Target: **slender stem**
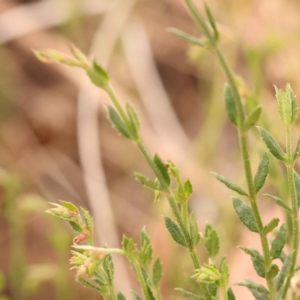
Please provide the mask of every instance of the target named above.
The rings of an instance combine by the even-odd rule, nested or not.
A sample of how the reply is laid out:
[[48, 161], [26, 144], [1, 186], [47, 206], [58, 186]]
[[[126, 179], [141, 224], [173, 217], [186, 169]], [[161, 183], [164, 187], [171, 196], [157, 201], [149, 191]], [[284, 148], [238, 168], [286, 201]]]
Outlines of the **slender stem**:
[[124, 121], [126, 124], [127, 126], [127, 128], [130, 123], [128, 118], [124, 110], [118, 100], [115, 94], [110, 86], [109, 86], [105, 89], [112, 101], [117, 110]]
[[110, 295], [112, 300], [118, 300], [118, 299], [115, 293], [113, 286], [111, 286], [110, 289]]
[[181, 204], [181, 214], [184, 222], [187, 228], [188, 228], [189, 224], [188, 215], [188, 202], [186, 201], [185, 203]]
[[92, 250], [100, 252], [98, 253], [109, 254], [118, 254], [125, 255], [125, 254], [124, 250], [116, 248], [106, 248], [96, 247], [84, 245], [73, 245], [72, 247], [76, 249], [85, 250]]
[[[256, 193], [251, 169], [251, 165], [249, 153], [249, 150], [246, 133], [243, 131], [244, 113], [240, 96], [237, 86], [234, 79], [233, 73], [220, 49], [215, 45], [214, 48], [216, 54], [229, 83], [233, 91], [237, 112], [238, 118], [238, 122], [239, 142], [244, 166], [244, 170], [248, 188], [250, 204], [253, 211], [257, 226], [260, 237], [265, 265], [267, 271], [272, 263], [267, 237], [261, 234], [260, 233], [263, 228], [263, 224], [257, 204], [256, 197]], [[269, 300], [275, 300], [276, 293], [274, 285], [273, 280], [269, 279], [266, 279], [269, 291]]]
[[146, 299], [147, 300], [151, 300], [145, 279], [142, 272], [141, 268], [138, 262], [134, 261], [132, 262], [137, 275], [139, 281], [144, 295]]
[[294, 250], [293, 256], [292, 258], [292, 262], [283, 291], [282, 295], [282, 299], [285, 299], [290, 283], [291, 279], [294, 274], [294, 271], [297, 258], [297, 254], [299, 246], [299, 227], [298, 210], [298, 206], [296, 189], [294, 177], [294, 166], [292, 150], [291, 127], [292, 126], [288, 126], [286, 133], [286, 142], [288, 162], [286, 164], [288, 176], [288, 183], [289, 191], [292, 203], [292, 209], [293, 213], [291, 217], [292, 217], [292, 250]]
[[[241, 134], [240, 132], [239, 136], [240, 144], [243, 160], [245, 173], [248, 187], [250, 204], [255, 218], [259, 234], [262, 247], [264, 260], [266, 269], [267, 271], [271, 267], [272, 261], [270, 254], [268, 242], [267, 237], [259, 233], [263, 230], [263, 225], [262, 221], [257, 204], [256, 199], [256, 193], [254, 185], [249, 154], [248, 150], [248, 146], [247, 139], [245, 133]], [[272, 279], [266, 279], [269, 291], [269, 296], [270, 300], [275, 299], [275, 291], [274, 284]]]
[[227, 288], [226, 285], [222, 285], [221, 288], [223, 296], [223, 300], [228, 300]]

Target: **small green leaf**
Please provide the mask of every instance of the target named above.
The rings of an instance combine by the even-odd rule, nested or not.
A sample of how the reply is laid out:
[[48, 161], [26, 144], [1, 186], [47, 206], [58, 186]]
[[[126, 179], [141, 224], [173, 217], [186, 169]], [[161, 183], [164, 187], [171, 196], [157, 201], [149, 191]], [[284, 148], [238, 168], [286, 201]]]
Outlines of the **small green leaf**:
[[125, 296], [120, 292], [117, 294], [117, 300], [126, 300]]
[[201, 239], [201, 237], [199, 231], [197, 222], [193, 213], [191, 213], [190, 218], [190, 232], [193, 246], [196, 247], [200, 241]]
[[127, 113], [129, 117], [130, 123], [130, 127], [131, 135], [136, 141], [139, 137], [140, 123], [138, 117], [138, 116], [134, 109], [131, 105], [127, 103], [126, 106]]
[[232, 290], [232, 288], [229, 288], [227, 291], [228, 300], [236, 300], [236, 298]]
[[224, 184], [230, 189], [240, 194], [241, 195], [248, 196], [248, 194], [240, 187], [234, 183], [229, 180], [225, 177], [214, 172], [211, 172], [211, 174], [215, 176], [220, 182]]
[[215, 41], [217, 41], [219, 37], [218, 29], [217, 28], [214, 18], [208, 5], [205, 2], [205, 8], [207, 16], [208, 16], [209, 22], [214, 32], [214, 37]]
[[110, 285], [114, 284], [113, 283], [114, 275], [114, 267], [113, 262], [111, 256], [112, 255], [106, 255], [103, 262], [103, 268], [105, 272], [107, 275], [108, 280]]
[[236, 126], [238, 125], [237, 120], [237, 113], [236, 106], [232, 89], [230, 85], [226, 84], [225, 87], [224, 94], [224, 98], [226, 106], [226, 109], [229, 116], [229, 118], [232, 124]]
[[93, 83], [97, 86], [105, 90], [106, 90], [108, 85], [109, 79], [109, 77], [106, 71], [105, 71], [94, 59], [92, 68], [89, 68], [86, 70], [87, 74], [92, 82]]
[[199, 39], [184, 32], [178, 29], [174, 28], [169, 28], [166, 30], [171, 33], [185, 40], [190, 43], [198, 46], [203, 47], [206, 45], [199, 40]]
[[88, 211], [81, 207], [80, 206], [80, 210], [82, 215], [89, 230], [93, 235], [94, 229], [94, 224], [93, 219]]
[[199, 296], [195, 295], [195, 294], [185, 290], [181, 288], [175, 288], [175, 290], [181, 292], [182, 294], [183, 295], [187, 297], [188, 297], [198, 300], [205, 300], [205, 299]]
[[243, 246], [239, 246], [240, 250], [241, 249], [247, 254], [251, 256], [251, 258], [258, 260], [262, 262], [264, 262], [264, 258], [263, 257], [256, 249], [252, 248], [247, 248]]
[[153, 282], [155, 286], [158, 286], [161, 279], [163, 275], [162, 270], [162, 265], [161, 260], [157, 257], [155, 261], [154, 260], [153, 269]]
[[266, 145], [272, 154], [279, 160], [284, 161], [285, 159], [285, 154], [280, 146], [274, 138], [268, 131], [261, 127], [257, 126]]
[[60, 200], [59, 203], [60, 201], [61, 205], [72, 211], [79, 213], [79, 210], [78, 209], [73, 203]]
[[278, 276], [275, 281], [275, 287], [278, 291], [280, 289], [284, 282], [288, 274], [290, 268], [292, 264], [293, 255], [295, 250], [293, 250], [287, 257], [284, 262], [281, 270]]
[[270, 254], [273, 260], [274, 259], [279, 258], [281, 254], [281, 252], [285, 244], [286, 240], [286, 231], [285, 224], [282, 224], [279, 230], [276, 235], [274, 240], [272, 241], [271, 246]]
[[127, 256], [130, 257], [134, 256], [137, 251], [137, 249], [132, 239], [131, 238], [127, 238], [124, 234], [122, 242], [122, 247]]
[[243, 201], [237, 198], [233, 197], [233, 205], [240, 219], [245, 226], [250, 230], [258, 233], [257, 225], [255, 219], [254, 214], [250, 206]]
[[206, 237], [205, 244], [206, 249], [210, 257], [210, 258], [214, 259], [217, 255], [219, 251], [219, 239], [217, 233], [214, 229], [210, 229], [212, 230], [208, 230]]
[[131, 139], [130, 135], [128, 131], [127, 127], [120, 117], [116, 110], [112, 107], [113, 106], [108, 105], [106, 107], [108, 111], [108, 116], [111, 122], [117, 131], [123, 136], [129, 139]]
[[229, 269], [225, 259], [222, 261], [221, 268], [221, 274], [222, 286], [225, 287], [228, 285], [230, 273], [229, 275]]
[[268, 280], [272, 280], [279, 272], [279, 268], [276, 264], [272, 264], [270, 268], [267, 272], [266, 275], [266, 279]]
[[296, 171], [294, 169], [293, 174], [294, 172], [294, 178], [296, 191], [297, 197], [298, 209], [300, 206], [300, 178]]
[[266, 273], [264, 263], [263, 263], [259, 260], [252, 258], [251, 258], [253, 265], [254, 268], [256, 272], [260, 277], [265, 278]]
[[161, 187], [160, 183], [157, 182], [141, 174], [136, 172], [137, 173], [134, 173], [136, 179], [140, 181], [143, 185], [153, 190], [156, 190], [163, 191], [162, 187]]
[[189, 179], [185, 181], [184, 186], [184, 190], [186, 199], [189, 199], [190, 197], [193, 193], [193, 187]]
[[185, 247], [187, 247], [184, 237], [178, 225], [173, 221], [169, 218], [168, 217], [164, 217], [166, 227], [171, 235], [174, 241], [179, 244]]
[[278, 218], [274, 218], [262, 229], [261, 234], [263, 236], [265, 236], [269, 233], [275, 228], [276, 228], [279, 223], [280, 220]]
[[93, 289], [99, 292], [100, 292], [100, 289], [98, 287], [87, 280], [81, 277], [79, 277], [78, 281], [83, 284], [83, 286], [87, 287], [88, 288]]
[[243, 126], [243, 132], [245, 132], [252, 128], [258, 121], [260, 117], [262, 110], [261, 106], [256, 106], [249, 114], [245, 120]]
[[262, 158], [259, 165], [257, 172], [255, 175], [254, 180], [254, 182], [256, 193], [262, 188], [265, 182], [266, 178], [268, 174], [269, 168], [269, 158], [267, 153], [265, 153]]
[[274, 196], [270, 194], [265, 194], [263, 195], [269, 198], [274, 201], [275, 201], [276, 204], [291, 212], [292, 212], [292, 210], [281, 198]]
[[293, 157], [293, 161], [295, 161], [300, 155], [300, 137], [299, 137], [295, 151]]
[[243, 286], [247, 287], [250, 291], [253, 290], [257, 291], [261, 293], [269, 295], [268, 294], [268, 290], [263, 286], [250, 280], [246, 280], [245, 282], [241, 282], [235, 283], [235, 285], [242, 286]]
[[151, 263], [153, 252], [153, 251], [150, 239], [147, 234], [144, 228], [141, 232], [140, 236], [141, 242], [141, 253], [140, 260], [141, 258], [141, 263], [143, 266], [147, 266]]
[[291, 88], [290, 84], [287, 84], [286, 89], [286, 93], [289, 94], [291, 101], [291, 123], [293, 124], [295, 121], [297, 117], [298, 106], [297, 103], [296, 96]]
[[70, 222], [72, 221], [69, 222], [72, 228], [76, 231], [80, 233], [84, 233], [84, 231], [78, 223], [74, 222]]
[[[157, 167], [162, 175], [168, 187], [170, 186], [170, 177], [168, 173], [167, 169], [164, 164], [160, 157], [159, 158], [158, 154], [155, 154], [154, 157], [154, 162]], [[158, 175], [157, 173], [156, 175]]]

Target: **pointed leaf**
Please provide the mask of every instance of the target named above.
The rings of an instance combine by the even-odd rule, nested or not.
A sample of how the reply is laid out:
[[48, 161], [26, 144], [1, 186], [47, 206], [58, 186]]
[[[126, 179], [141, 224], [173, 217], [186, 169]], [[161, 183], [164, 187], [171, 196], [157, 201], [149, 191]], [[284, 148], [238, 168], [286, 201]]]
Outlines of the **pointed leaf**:
[[272, 280], [279, 272], [279, 268], [276, 264], [272, 264], [270, 269], [269, 270], [268, 272], [267, 270], [266, 279], [268, 280]]
[[281, 252], [285, 244], [286, 240], [286, 231], [285, 224], [282, 224], [279, 230], [271, 244], [271, 247], [270, 254], [273, 259], [279, 258], [281, 254]]
[[78, 281], [83, 284], [83, 286], [87, 287], [88, 288], [93, 289], [99, 292], [100, 292], [100, 289], [98, 287], [87, 280], [81, 277], [79, 277]]
[[188, 297], [198, 300], [205, 300], [205, 299], [199, 296], [195, 295], [195, 294], [185, 290], [181, 288], [175, 288], [175, 290], [181, 292], [182, 294], [183, 295], [187, 297]]
[[173, 34], [185, 40], [190, 43], [198, 46], [203, 47], [206, 45], [199, 40], [199, 39], [184, 32], [178, 29], [174, 28], [168, 28], [168, 31]]
[[234, 191], [240, 194], [241, 195], [248, 196], [248, 194], [240, 187], [234, 183], [229, 180], [225, 177], [214, 172], [211, 172], [211, 174], [215, 176], [218, 180], [224, 184], [229, 188]]
[[109, 80], [109, 77], [106, 71], [94, 60], [92, 68], [89, 68], [86, 70], [87, 74], [92, 82], [93, 83], [97, 86], [105, 90], [107, 89]]
[[165, 221], [166, 228], [167, 228], [172, 237], [175, 242], [185, 247], [187, 247], [184, 237], [178, 225], [173, 221], [169, 218], [168, 217], [164, 217]]
[[227, 291], [228, 300], [236, 300], [236, 298], [232, 290], [232, 288], [229, 288]]
[[217, 233], [214, 229], [210, 230], [209, 230], [206, 237], [205, 244], [206, 249], [210, 257], [210, 258], [214, 259], [217, 255], [219, 251], [219, 239]]
[[260, 277], [265, 278], [266, 273], [264, 263], [263, 263], [259, 260], [252, 258], [251, 258], [253, 265], [254, 268], [256, 272]]
[[229, 275], [229, 269], [225, 259], [222, 261], [221, 270], [221, 274], [222, 286], [226, 287], [228, 285], [230, 273]]
[[73, 203], [60, 200], [59, 203], [60, 201], [61, 205], [67, 208], [72, 211], [79, 213], [79, 210], [78, 209]]
[[76, 231], [80, 233], [84, 233], [84, 231], [78, 223], [74, 222], [70, 222], [72, 221], [69, 222], [72, 228]]
[[108, 280], [110, 285], [114, 284], [113, 283], [114, 275], [114, 267], [113, 262], [111, 256], [112, 255], [106, 255], [105, 257], [102, 265], [104, 270], [107, 275]]
[[292, 212], [292, 210], [281, 198], [274, 196], [270, 194], [264, 194], [264, 196], [265, 196], [276, 202], [276, 204], [282, 207], [287, 210]]
[[123, 136], [129, 139], [131, 138], [126, 125], [125, 124], [121, 119], [119, 115], [115, 109], [112, 106], [108, 105], [106, 107], [108, 111], [108, 116], [111, 122], [117, 131]]
[[151, 263], [152, 259], [153, 251], [150, 239], [147, 234], [144, 228], [141, 232], [140, 236], [141, 242], [141, 254], [140, 256], [141, 264], [146, 267]]
[[243, 128], [243, 132], [245, 132], [247, 131], [257, 123], [260, 117], [262, 110], [261, 106], [256, 106], [249, 114], [245, 120], [244, 123]]
[[300, 155], [300, 137], [299, 137], [295, 151], [293, 157], [294, 162]]
[[295, 121], [297, 117], [298, 106], [297, 103], [296, 96], [291, 88], [290, 84], [288, 84], [286, 88], [286, 93], [289, 94], [291, 101], [291, 123], [292, 125]]
[[237, 112], [234, 97], [232, 89], [230, 86], [231, 85], [226, 84], [225, 87], [224, 94], [224, 98], [226, 106], [226, 109], [229, 116], [229, 118], [232, 124], [236, 126], [238, 125], [237, 120]]
[[126, 300], [125, 296], [120, 292], [117, 294], [117, 300]]
[[278, 276], [275, 281], [275, 287], [278, 291], [281, 288], [287, 276], [291, 266], [292, 265], [292, 261], [294, 253], [295, 250], [293, 250], [287, 257], [285, 260], [281, 270]]
[[294, 178], [296, 191], [297, 197], [298, 209], [300, 206], [300, 178], [296, 171], [294, 169], [293, 173], [294, 171]]
[[262, 262], [264, 262], [264, 258], [263, 257], [256, 249], [252, 248], [247, 248], [243, 246], [239, 246], [240, 250], [241, 249], [247, 254], [251, 256], [251, 258], [258, 260]]
[[131, 136], [135, 138], [133, 139], [138, 139], [139, 136], [140, 124], [137, 113], [136, 113], [134, 109], [131, 105], [127, 103], [126, 106], [127, 113], [129, 117], [130, 122], [130, 126]]
[[233, 205], [240, 219], [245, 226], [250, 230], [258, 233], [257, 225], [255, 219], [254, 214], [250, 206], [243, 201], [237, 198], [234, 198], [233, 196]]
[[201, 240], [201, 236], [200, 236], [197, 222], [193, 213], [190, 216], [190, 232], [193, 246], [196, 247], [200, 241]]
[[143, 185], [153, 190], [158, 190], [163, 191], [162, 187], [161, 187], [160, 183], [157, 182], [141, 174], [136, 172], [137, 173], [134, 173], [136, 179], [140, 181]]
[[89, 212], [83, 208], [81, 206], [80, 209], [82, 215], [89, 230], [93, 235], [94, 229], [94, 224], [93, 219]]
[[268, 294], [268, 290], [263, 286], [250, 280], [246, 280], [245, 282], [239, 282], [234, 284], [239, 286], [243, 286], [247, 287], [250, 290], [254, 290], [264, 294]]
[[161, 279], [163, 275], [162, 270], [162, 265], [161, 260], [157, 257], [153, 265], [153, 282], [155, 286], [158, 286]]
[[257, 126], [266, 145], [270, 151], [274, 156], [275, 157], [280, 160], [283, 161], [285, 160], [285, 155], [281, 147], [274, 138], [268, 131], [261, 127]]
[[276, 228], [279, 223], [280, 220], [278, 218], [273, 218], [263, 229], [262, 228], [261, 235], [265, 236], [269, 233], [275, 228]]
[[193, 193], [193, 187], [189, 179], [185, 181], [184, 186], [184, 190], [186, 199], [189, 199], [190, 197]]
[[219, 37], [218, 29], [217, 28], [214, 18], [208, 5], [205, 2], [205, 8], [207, 16], [208, 16], [209, 22], [214, 32], [214, 37], [215, 41], [217, 41]]
[[259, 165], [257, 172], [255, 175], [254, 180], [254, 182], [256, 193], [262, 188], [265, 182], [266, 178], [268, 174], [269, 168], [269, 160], [268, 155], [269, 154], [265, 153], [262, 158]]
[[[168, 187], [170, 184], [170, 177], [168, 173], [167, 168], [166, 169], [165, 165], [161, 159], [158, 155], [159, 154], [155, 154], [154, 158], [154, 162], [159, 170], [163, 177], [165, 182], [167, 185]], [[158, 175], [157, 173], [156, 175]]]

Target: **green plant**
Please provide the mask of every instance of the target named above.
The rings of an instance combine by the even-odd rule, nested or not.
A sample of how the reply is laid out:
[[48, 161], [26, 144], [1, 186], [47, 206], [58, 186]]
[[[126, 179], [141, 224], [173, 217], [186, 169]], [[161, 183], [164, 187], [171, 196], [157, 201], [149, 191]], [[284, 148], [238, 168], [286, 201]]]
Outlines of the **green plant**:
[[[206, 47], [214, 52], [225, 74], [228, 84], [225, 85], [224, 98], [229, 119], [237, 130], [246, 181], [247, 189], [242, 188], [225, 177], [216, 173], [212, 173], [220, 182], [246, 199], [245, 201], [233, 196], [233, 206], [241, 221], [249, 230], [259, 235], [262, 253], [255, 249], [240, 246], [241, 250], [250, 256], [256, 273], [265, 279], [267, 287], [249, 280], [235, 284], [247, 287], [257, 300], [294, 299], [299, 298], [293, 289], [297, 284], [296, 264], [298, 249], [299, 232], [298, 207], [300, 199], [300, 178], [294, 169], [295, 162], [300, 155], [300, 138], [294, 152], [292, 148], [291, 130], [297, 116], [297, 106], [296, 97], [289, 84], [285, 91], [275, 88], [280, 118], [286, 130], [286, 150], [285, 152], [271, 134], [262, 127], [257, 127], [268, 150], [261, 158], [256, 174], [252, 174], [250, 151], [248, 143], [248, 132], [254, 128], [260, 117], [262, 110], [260, 105], [249, 108], [243, 103], [236, 77], [227, 62], [218, 44], [220, 35], [209, 7], [205, 6], [208, 22], [206, 22], [191, 0], [184, 0], [195, 22], [204, 34], [203, 41], [177, 29], [171, 28], [170, 32], [199, 47]], [[193, 277], [199, 284], [199, 296], [181, 288], [176, 288], [186, 297], [211, 300], [220, 298], [220, 293], [225, 300], [235, 299], [232, 288], [228, 287], [229, 279], [229, 271], [226, 259], [216, 260], [219, 253], [219, 239], [217, 233], [210, 224], [206, 225], [204, 232], [200, 233], [193, 213], [189, 211], [188, 202], [193, 192], [192, 182], [181, 178], [179, 169], [170, 161], [164, 162], [157, 153], [153, 157], [149, 152], [140, 134], [140, 122], [134, 109], [129, 103], [123, 109], [109, 82], [109, 75], [95, 60], [91, 65], [81, 52], [74, 45], [71, 49], [73, 57], [51, 50], [35, 51], [36, 56], [42, 61], [47, 62], [55, 61], [84, 69], [92, 82], [107, 93], [112, 101], [113, 106], [107, 106], [108, 116], [113, 125], [121, 135], [135, 143], [153, 171], [155, 178], [149, 178], [139, 173], [135, 173], [136, 179], [155, 192], [155, 198], [167, 199], [175, 219], [164, 217], [166, 227], [175, 242], [187, 249], [194, 265], [195, 271]], [[137, 276], [145, 299], [162, 299], [159, 284], [163, 272], [159, 258], [153, 259], [151, 242], [146, 232], [142, 229], [139, 248], [131, 239], [124, 236], [121, 249], [101, 248], [93, 246], [93, 221], [88, 212], [80, 207], [80, 211], [71, 203], [63, 201], [47, 212], [70, 223], [79, 234], [74, 240], [71, 263], [77, 270], [77, 279], [85, 285], [100, 292], [105, 299], [126, 299], [121, 293], [116, 294], [113, 284], [113, 266], [111, 254], [120, 254], [126, 256]], [[263, 223], [256, 196], [264, 185], [269, 171], [269, 152], [286, 166], [289, 191], [291, 202], [269, 194], [265, 195], [285, 210], [287, 227], [282, 223], [273, 240], [269, 240], [280, 222], [279, 218], [274, 218], [267, 224]], [[201, 240], [210, 256], [208, 263], [201, 264], [196, 251]], [[87, 240], [88, 245], [77, 245], [77, 243]], [[281, 267], [276, 263], [277, 258], [283, 262]], [[285, 254], [284, 249], [285, 245], [289, 253]], [[136, 299], [142, 299], [135, 293]]]

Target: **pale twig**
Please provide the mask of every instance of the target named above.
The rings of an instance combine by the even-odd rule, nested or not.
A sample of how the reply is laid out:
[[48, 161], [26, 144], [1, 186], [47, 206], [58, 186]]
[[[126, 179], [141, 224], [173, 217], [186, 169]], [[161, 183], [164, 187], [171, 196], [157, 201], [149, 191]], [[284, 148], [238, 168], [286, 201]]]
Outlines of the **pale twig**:
[[[72, 15], [71, 1], [62, 1], [58, 8], [58, 2], [51, 0], [47, 0], [41, 2], [19, 5], [0, 14], [0, 45], [23, 36], [34, 31], [54, 27], [65, 23]], [[98, 15], [103, 13], [108, 9], [108, 5], [102, 1], [92, 0], [81, 0], [79, 3], [80, 10], [83, 15]]]

